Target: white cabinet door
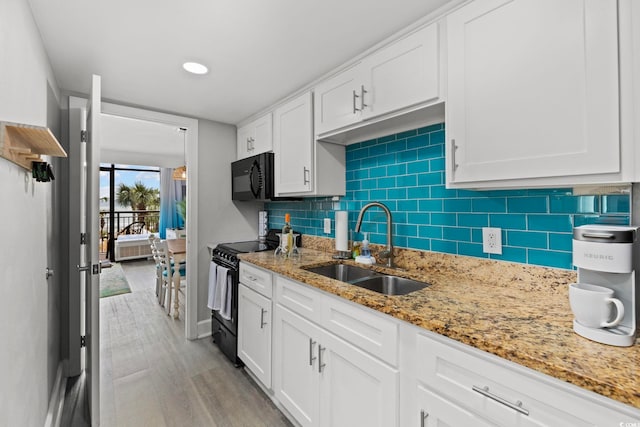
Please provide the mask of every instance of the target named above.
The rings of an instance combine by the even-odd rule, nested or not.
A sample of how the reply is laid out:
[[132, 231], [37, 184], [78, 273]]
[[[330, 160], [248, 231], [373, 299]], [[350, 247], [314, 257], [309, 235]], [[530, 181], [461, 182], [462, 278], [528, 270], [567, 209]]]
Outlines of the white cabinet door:
[[251, 150], [251, 139], [253, 136], [253, 126], [247, 125], [242, 127], [238, 128], [237, 133], [237, 160], [242, 159], [250, 156]]
[[[447, 140], [447, 180], [449, 184], [468, 183], [465, 187], [501, 186], [495, 181], [588, 175], [620, 172], [617, 18], [617, 2], [611, 0], [475, 0], [447, 16], [448, 67]], [[490, 183], [486, 185], [472, 185], [483, 181]]]
[[272, 113], [269, 113], [256, 120], [237, 129], [237, 160], [273, 150], [273, 132]]
[[271, 300], [259, 294], [240, 283], [238, 290], [238, 353], [240, 358], [246, 366], [263, 384], [266, 388], [271, 389], [271, 345], [272, 315]]
[[275, 193], [279, 196], [289, 193], [299, 193], [313, 190], [312, 174], [314, 140], [313, 136], [312, 93], [308, 92], [278, 108], [274, 114], [274, 145]]
[[399, 387], [399, 376], [398, 371], [342, 340], [329, 333], [325, 333], [319, 344], [318, 357], [321, 380], [321, 417], [323, 426], [370, 426], [389, 427], [398, 425]]
[[320, 83], [314, 90], [315, 94], [315, 133], [320, 134], [340, 128], [357, 122], [361, 120], [361, 115], [360, 111], [362, 107], [361, 103], [360, 92], [361, 81], [359, 63], [333, 77]]
[[362, 101], [364, 104], [362, 112], [363, 119], [365, 119], [425, 102], [437, 100], [440, 96], [440, 49], [438, 24], [434, 23], [416, 32], [363, 60], [362, 67], [364, 73], [361, 91], [364, 90]]
[[268, 113], [260, 118], [253, 122], [254, 130], [254, 140], [252, 143], [251, 155], [259, 154], [265, 152], [273, 150], [273, 132], [272, 113]]
[[463, 426], [488, 427], [492, 425], [471, 412], [441, 397], [422, 386], [418, 386], [417, 390], [418, 402], [418, 407], [415, 411], [415, 423], [411, 425], [416, 427], [449, 426]]
[[318, 338], [321, 334], [321, 330], [313, 324], [278, 304], [275, 309], [274, 340], [274, 389], [276, 397], [286, 410], [303, 426], [319, 426], [319, 385], [318, 362]]

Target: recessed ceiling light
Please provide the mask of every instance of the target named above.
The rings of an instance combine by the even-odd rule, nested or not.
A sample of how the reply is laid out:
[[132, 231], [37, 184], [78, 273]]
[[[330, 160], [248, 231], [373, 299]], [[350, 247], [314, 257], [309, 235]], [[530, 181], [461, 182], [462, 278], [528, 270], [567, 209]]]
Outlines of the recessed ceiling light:
[[208, 72], [208, 68], [204, 65], [196, 62], [186, 62], [183, 64], [183, 68], [187, 71], [194, 74], [201, 74], [199, 75], [205, 74]]

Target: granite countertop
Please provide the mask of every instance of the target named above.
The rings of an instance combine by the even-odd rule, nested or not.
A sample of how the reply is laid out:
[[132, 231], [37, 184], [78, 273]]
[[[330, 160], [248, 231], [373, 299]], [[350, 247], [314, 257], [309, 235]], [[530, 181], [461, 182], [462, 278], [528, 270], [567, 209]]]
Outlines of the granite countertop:
[[[329, 253], [304, 247], [300, 260], [276, 258], [271, 251], [240, 255], [240, 259], [426, 329], [632, 406], [640, 409], [640, 340], [632, 347], [615, 347], [593, 342], [574, 333], [572, 324], [573, 318], [568, 299], [568, 284], [576, 280], [575, 272], [555, 269], [428, 252], [403, 250], [396, 257], [397, 264], [407, 270], [392, 270], [393, 274], [428, 282], [432, 286], [403, 296], [387, 296], [308, 272], [302, 268], [335, 262]], [[389, 271], [383, 267], [375, 266], [376, 271]]]

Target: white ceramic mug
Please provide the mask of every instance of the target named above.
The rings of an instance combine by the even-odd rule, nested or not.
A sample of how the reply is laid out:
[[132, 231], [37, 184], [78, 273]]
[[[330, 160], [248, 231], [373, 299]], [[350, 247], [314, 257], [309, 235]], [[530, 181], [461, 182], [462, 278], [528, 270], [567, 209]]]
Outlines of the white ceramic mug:
[[[624, 316], [624, 305], [619, 299], [613, 298], [614, 291], [605, 287], [583, 283], [571, 283], [569, 291], [570, 306], [577, 321], [586, 327], [597, 328], [607, 328], [615, 326], [620, 323]], [[617, 314], [614, 320], [608, 321], [612, 316], [612, 310], [614, 304], [616, 308]]]

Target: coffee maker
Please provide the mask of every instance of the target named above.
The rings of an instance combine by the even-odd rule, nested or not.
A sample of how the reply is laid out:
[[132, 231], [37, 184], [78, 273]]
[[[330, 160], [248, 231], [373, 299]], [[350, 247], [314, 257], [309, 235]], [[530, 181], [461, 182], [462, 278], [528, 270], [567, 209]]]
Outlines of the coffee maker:
[[[624, 347], [634, 345], [638, 323], [638, 282], [637, 272], [640, 265], [637, 258], [640, 257], [638, 236], [639, 228], [631, 226], [595, 225], [586, 225], [573, 228], [573, 263], [578, 269], [578, 283], [594, 285], [612, 290], [615, 298], [622, 302], [624, 314], [619, 322], [613, 327], [588, 327], [574, 319], [573, 326], [576, 333], [591, 340], [610, 345]], [[577, 316], [576, 309], [573, 314]]]

